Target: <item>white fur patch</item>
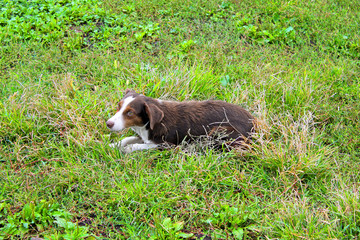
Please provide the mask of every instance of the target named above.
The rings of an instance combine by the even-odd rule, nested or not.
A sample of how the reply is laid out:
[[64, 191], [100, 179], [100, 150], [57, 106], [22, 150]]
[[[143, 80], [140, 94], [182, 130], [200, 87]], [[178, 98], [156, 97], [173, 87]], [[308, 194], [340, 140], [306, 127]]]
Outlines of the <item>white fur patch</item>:
[[151, 148], [155, 148], [159, 145], [153, 143], [145, 144], [141, 144], [135, 143], [137, 144], [133, 144], [127, 145], [124, 149], [125, 153], [130, 153], [134, 151], [142, 150], [153, 149]]
[[110, 144], [109, 146], [113, 148], [118, 148], [122, 149], [128, 145], [134, 144], [137, 143], [144, 143], [142, 139], [137, 136], [130, 136], [132, 137], [127, 137], [123, 139], [119, 142]]
[[123, 100], [123, 103], [120, 110], [112, 117], [108, 120], [114, 122], [114, 126], [109, 130], [113, 131], [120, 131], [124, 129], [125, 127], [125, 120], [123, 114], [126, 108], [135, 98], [131, 96]]
[[149, 131], [145, 128], [148, 123], [141, 127], [137, 126], [135, 126], [131, 127], [132, 130], [137, 133], [144, 142], [145, 143], [154, 143], [150, 140], [149, 139]]
[[143, 140], [140, 138], [136, 136], [130, 136], [132, 137], [127, 137], [121, 140], [121, 147], [124, 147], [131, 144], [139, 143], [143, 143]]

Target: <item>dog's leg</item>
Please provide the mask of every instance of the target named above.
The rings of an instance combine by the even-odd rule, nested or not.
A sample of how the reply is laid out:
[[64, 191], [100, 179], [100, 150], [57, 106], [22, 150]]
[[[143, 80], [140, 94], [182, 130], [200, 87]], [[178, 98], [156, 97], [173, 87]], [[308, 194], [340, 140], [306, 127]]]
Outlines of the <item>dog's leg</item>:
[[127, 145], [124, 149], [124, 150], [126, 153], [130, 153], [134, 151], [142, 150], [153, 149], [151, 148], [155, 148], [159, 145], [152, 143], [146, 143], [142, 144], [134, 143], [136, 144]]
[[115, 147], [120, 148], [122, 148], [130, 144], [143, 143], [143, 140], [140, 138], [136, 136], [130, 136], [132, 137], [127, 137], [122, 140], [119, 142], [110, 144], [109, 146], [115, 148]]

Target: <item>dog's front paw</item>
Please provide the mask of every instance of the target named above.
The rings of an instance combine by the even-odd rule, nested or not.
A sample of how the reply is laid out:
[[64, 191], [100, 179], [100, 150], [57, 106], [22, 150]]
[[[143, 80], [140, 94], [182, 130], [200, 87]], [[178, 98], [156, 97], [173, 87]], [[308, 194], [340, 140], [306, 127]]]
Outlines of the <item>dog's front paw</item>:
[[137, 143], [143, 143], [143, 142], [139, 137], [134, 136], [130, 137], [127, 137], [123, 139], [119, 142], [113, 143], [108, 145], [113, 148], [117, 148], [122, 149], [129, 145], [129, 146]]
[[131, 145], [137, 143], [141, 143], [143, 142], [140, 138], [135, 136], [130, 136], [132, 137], [127, 137], [120, 141], [120, 146], [122, 147], [126, 147], [127, 145]]
[[129, 145], [128, 145], [122, 148], [122, 151], [125, 153], [130, 153], [136, 150], [133, 149], [133, 144]]
[[109, 144], [109, 147], [114, 148], [120, 148], [121, 146], [121, 142], [119, 142], [115, 143]]
[[146, 144], [142, 144], [134, 143], [136, 144], [131, 144], [126, 146], [126, 147], [123, 148], [123, 151], [126, 153], [130, 153], [135, 151], [144, 150], [155, 148], [159, 145], [151, 143]]

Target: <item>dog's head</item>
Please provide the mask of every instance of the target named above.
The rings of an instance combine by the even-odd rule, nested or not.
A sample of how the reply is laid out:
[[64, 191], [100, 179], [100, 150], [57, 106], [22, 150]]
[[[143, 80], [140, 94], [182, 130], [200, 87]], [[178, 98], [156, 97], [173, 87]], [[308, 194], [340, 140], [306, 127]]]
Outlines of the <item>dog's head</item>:
[[160, 108], [160, 103], [156, 100], [137, 93], [135, 91], [127, 89], [122, 100], [118, 103], [117, 110], [116, 114], [112, 117], [106, 122], [107, 127], [112, 131], [120, 131], [126, 128], [138, 126], [142, 127], [149, 124], [150, 129], [154, 129], [155, 125], [161, 122], [164, 116], [163, 112]]

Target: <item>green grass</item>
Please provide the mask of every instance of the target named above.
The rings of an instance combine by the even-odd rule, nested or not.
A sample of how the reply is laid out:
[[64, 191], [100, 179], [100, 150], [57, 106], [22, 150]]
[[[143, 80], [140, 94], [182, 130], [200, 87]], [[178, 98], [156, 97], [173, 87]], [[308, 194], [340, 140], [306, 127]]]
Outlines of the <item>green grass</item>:
[[[105, 0], [101, 3], [89, 0], [69, 1], [14, 1], [0, 0], [0, 169], [0, 239], [29, 239], [36, 236], [45, 239], [194, 239], [204, 235], [216, 239], [358, 239], [360, 234], [360, 198], [359, 194], [360, 138], [358, 134], [360, 127], [360, 70], [359, 3], [355, 1], [214, 1], [123, 1]], [[152, 97], [172, 100], [219, 99], [241, 105], [258, 118], [258, 130], [250, 151], [221, 152], [209, 149], [201, 142], [162, 151], [154, 150], [124, 154], [107, 146], [132, 132], [127, 130], [119, 134], [109, 133], [104, 122], [115, 112], [115, 105], [127, 87]]]

